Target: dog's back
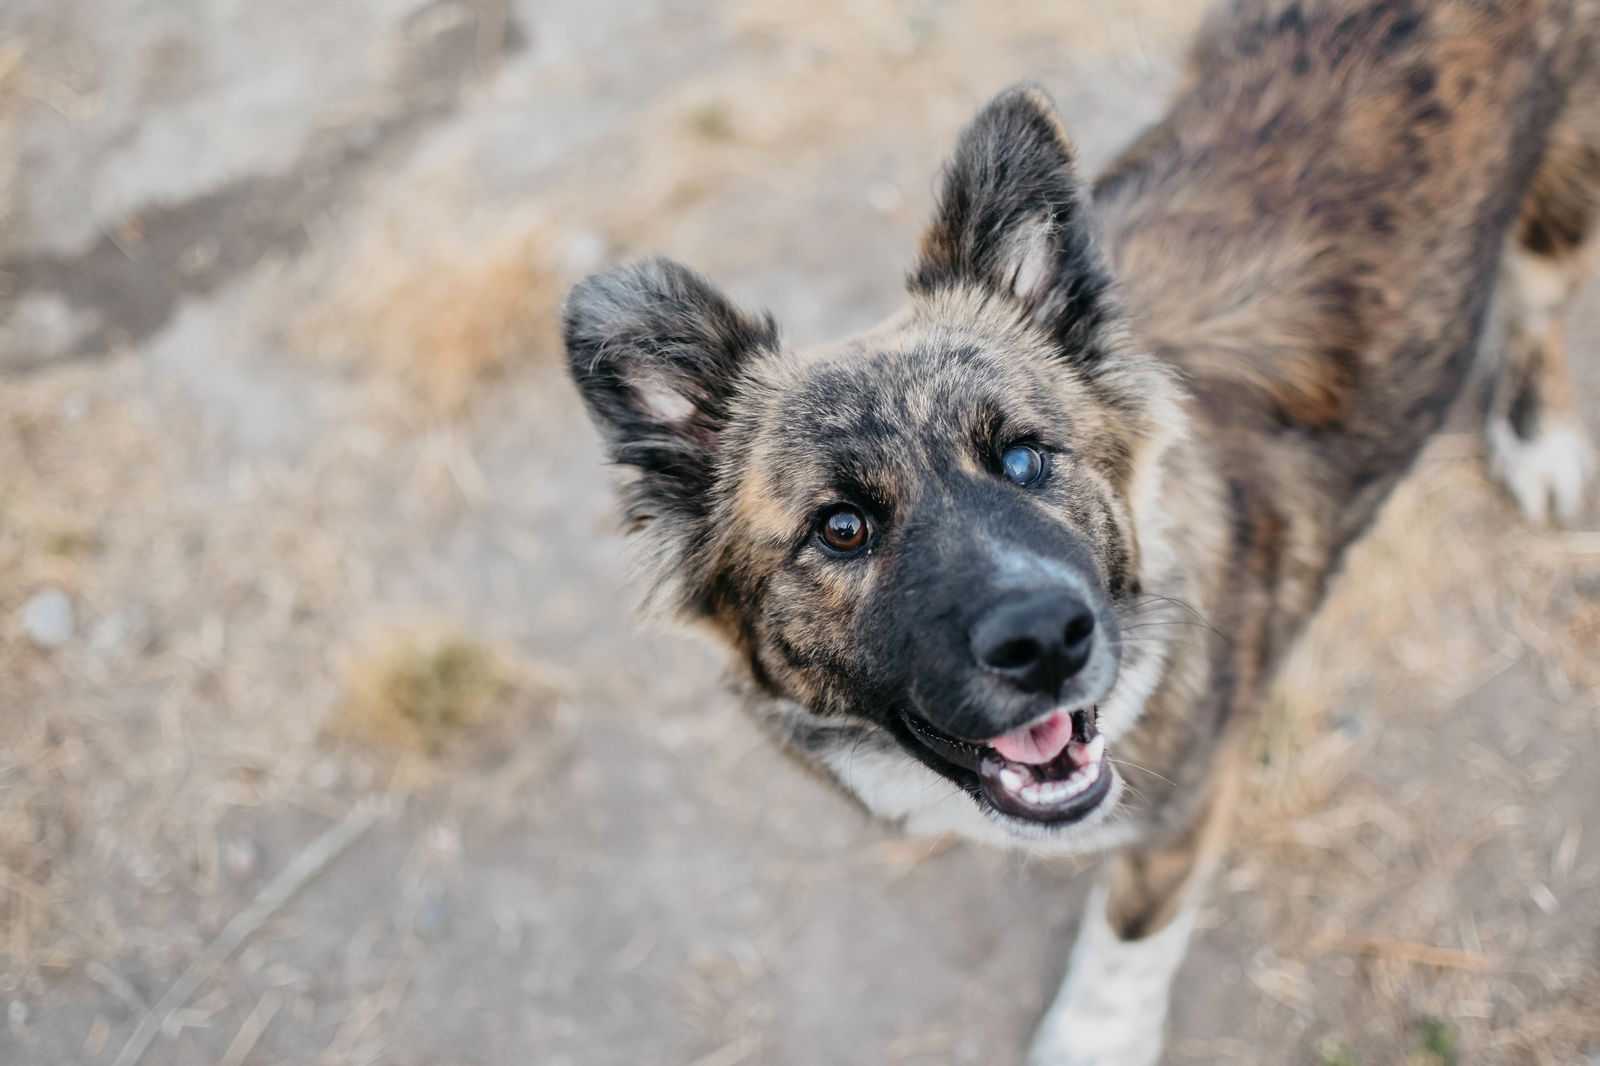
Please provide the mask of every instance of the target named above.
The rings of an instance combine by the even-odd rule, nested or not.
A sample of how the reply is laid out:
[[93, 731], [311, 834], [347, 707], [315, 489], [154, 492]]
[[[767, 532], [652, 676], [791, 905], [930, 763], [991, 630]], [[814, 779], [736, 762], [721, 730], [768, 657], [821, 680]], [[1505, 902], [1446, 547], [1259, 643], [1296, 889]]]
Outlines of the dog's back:
[[[1270, 538], [1276, 578], [1297, 570], [1306, 580], [1281, 582], [1281, 608], [1289, 618], [1314, 605], [1322, 574], [1373, 513], [1455, 399], [1481, 346], [1503, 355], [1490, 429], [1502, 465], [1567, 429], [1571, 411], [1551, 316], [1573, 288], [1600, 202], [1600, 4], [1590, 1], [1243, 0], [1215, 15], [1197, 45], [1190, 79], [1168, 119], [1141, 138], [1098, 182], [1096, 197], [1111, 254], [1141, 341], [1186, 370], [1206, 421], [1250, 523]], [[1530, 512], [1576, 507], [1561, 470], [1501, 470]], [[1505, 272], [1503, 332], [1485, 336], [1497, 278]], [[1546, 454], [1546, 461], [1582, 468], [1581, 438], [1570, 455]]]

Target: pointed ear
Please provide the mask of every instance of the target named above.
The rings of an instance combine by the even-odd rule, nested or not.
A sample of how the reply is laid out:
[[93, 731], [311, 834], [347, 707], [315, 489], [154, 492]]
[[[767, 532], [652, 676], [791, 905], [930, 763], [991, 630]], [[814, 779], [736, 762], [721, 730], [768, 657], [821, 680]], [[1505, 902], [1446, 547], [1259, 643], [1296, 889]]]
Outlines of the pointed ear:
[[627, 499], [629, 517], [637, 524], [658, 518], [694, 519], [703, 515], [715, 473], [719, 440], [746, 362], [753, 352], [777, 346], [777, 331], [769, 316], [751, 317], [735, 307], [702, 277], [677, 263], [657, 257], [588, 278], [571, 290], [562, 309], [563, 329], [570, 370], [591, 415], [606, 440], [613, 461], [639, 472]]
[[1079, 359], [1096, 355], [1098, 333], [1116, 313], [1108, 294], [1112, 278], [1095, 244], [1087, 194], [1077, 175], [1073, 148], [1048, 97], [1038, 88], [1018, 87], [993, 99], [963, 132], [944, 172], [933, 221], [923, 238], [909, 288], [915, 293], [931, 293], [943, 288], [975, 284], [1016, 303], [1025, 316], [1056, 339], [1066, 354]]

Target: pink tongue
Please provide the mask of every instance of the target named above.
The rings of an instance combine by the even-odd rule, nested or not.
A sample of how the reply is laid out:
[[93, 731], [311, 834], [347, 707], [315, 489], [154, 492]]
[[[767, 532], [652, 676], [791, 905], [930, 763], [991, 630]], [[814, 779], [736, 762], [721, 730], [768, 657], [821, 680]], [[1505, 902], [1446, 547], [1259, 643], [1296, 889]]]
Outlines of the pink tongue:
[[998, 754], [1009, 761], [1039, 766], [1052, 761], [1066, 748], [1072, 737], [1072, 726], [1070, 713], [1058, 711], [1039, 722], [992, 739], [987, 742]]

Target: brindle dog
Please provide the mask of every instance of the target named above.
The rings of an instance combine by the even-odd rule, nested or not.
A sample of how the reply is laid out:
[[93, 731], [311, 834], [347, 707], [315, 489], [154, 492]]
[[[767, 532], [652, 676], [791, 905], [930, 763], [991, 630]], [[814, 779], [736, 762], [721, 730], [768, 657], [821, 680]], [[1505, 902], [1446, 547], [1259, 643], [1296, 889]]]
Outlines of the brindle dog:
[[787, 747], [879, 814], [909, 827], [1059, 852], [1119, 849], [1091, 902], [1065, 984], [1036, 1035], [1030, 1062], [1138, 1066], [1158, 1059], [1167, 991], [1224, 834], [1239, 738], [1341, 559], [1480, 366], [1492, 466], [1533, 519], [1575, 519], [1591, 462], [1563, 366], [1559, 314], [1582, 278], [1600, 216], [1600, 0], [1236, 0], [1209, 20], [1174, 108], [1086, 192], [1076, 174], [1073, 147], [1041, 92], [1015, 89], [989, 103], [960, 138], [909, 281], [909, 306], [873, 331], [809, 352], [786, 348], [770, 318], [743, 313], [687, 268], [654, 259], [586, 280], [571, 293], [563, 319], [572, 372], [616, 462], [633, 474], [624, 498], [662, 602], [720, 633], [739, 660], [750, 704]]

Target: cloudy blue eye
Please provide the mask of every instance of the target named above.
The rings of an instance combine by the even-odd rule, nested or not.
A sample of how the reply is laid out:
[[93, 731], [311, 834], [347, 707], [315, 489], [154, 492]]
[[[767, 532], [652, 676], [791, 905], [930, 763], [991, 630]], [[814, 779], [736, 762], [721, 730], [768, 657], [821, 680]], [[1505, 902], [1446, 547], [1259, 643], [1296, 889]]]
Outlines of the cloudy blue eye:
[[1040, 451], [1032, 446], [1018, 443], [1007, 448], [1001, 455], [1001, 465], [1005, 476], [1016, 484], [1024, 486], [1032, 484], [1040, 478], [1044, 471], [1044, 458]]

